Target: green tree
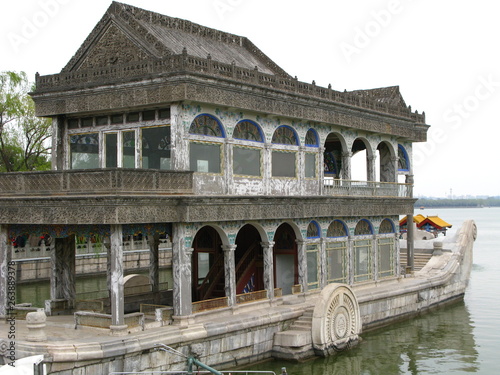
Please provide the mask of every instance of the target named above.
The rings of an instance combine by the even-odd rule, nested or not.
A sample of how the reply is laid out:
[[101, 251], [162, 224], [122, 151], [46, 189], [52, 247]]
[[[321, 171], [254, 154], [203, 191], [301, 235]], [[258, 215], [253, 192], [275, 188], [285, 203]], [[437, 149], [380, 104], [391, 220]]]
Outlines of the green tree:
[[8, 71], [0, 73], [0, 172], [44, 170], [50, 169], [50, 160], [51, 120], [36, 117], [34, 103], [28, 93], [34, 89], [33, 85], [29, 83], [26, 73]]

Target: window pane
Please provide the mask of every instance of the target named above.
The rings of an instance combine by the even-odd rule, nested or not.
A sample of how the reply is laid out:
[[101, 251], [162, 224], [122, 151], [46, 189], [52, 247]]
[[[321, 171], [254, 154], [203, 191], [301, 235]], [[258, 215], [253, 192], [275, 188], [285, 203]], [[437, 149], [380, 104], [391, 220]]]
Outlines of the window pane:
[[198, 172], [221, 173], [221, 164], [220, 145], [216, 144], [209, 144], [195, 143], [193, 141], [190, 145], [190, 170]]
[[362, 281], [371, 279], [372, 274], [371, 273], [372, 266], [371, 263], [371, 256], [370, 252], [371, 246], [371, 240], [359, 240], [354, 242], [354, 256], [355, 262], [354, 266], [355, 268], [354, 277], [355, 281]]
[[261, 176], [260, 168], [261, 166], [260, 154], [260, 150], [256, 149], [243, 148], [237, 147], [233, 147], [233, 173], [237, 175]]
[[393, 260], [394, 248], [394, 238], [385, 238], [383, 239], [379, 239], [378, 247], [379, 253], [379, 277], [385, 277], [392, 276], [394, 273], [394, 264]]
[[151, 111], [144, 111], [143, 114], [143, 121], [148, 121], [155, 120], [155, 111], [153, 110], [149, 110]]
[[326, 247], [327, 259], [327, 278], [329, 283], [336, 282], [345, 282], [347, 273], [346, 266], [346, 257], [347, 243], [343, 241], [339, 242], [327, 243]]
[[306, 253], [307, 262], [307, 266], [308, 284], [309, 288], [314, 289], [319, 286], [318, 279], [318, 272], [319, 274], [318, 265], [318, 251], [316, 245], [308, 245]]
[[111, 133], [109, 134], [105, 134], [105, 150], [106, 164], [106, 168], [115, 168], [118, 166], [117, 161], [117, 134], [115, 133]]
[[305, 156], [305, 177], [308, 178], [315, 178], [316, 176], [316, 154], [306, 153]]
[[135, 168], [135, 131], [127, 131], [122, 133], [122, 164], [123, 168]]
[[277, 177], [296, 177], [295, 158], [295, 153], [291, 153], [274, 151], [272, 154], [272, 176]]
[[87, 134], [71, 135], [70, 138], [71, 169], [88, 169], [99, 168], [99, 137], [98, 133], [89, 133]]
[[142, 168], [153, 169], [170, 169], [170, 127], [165, 125], [164, 127], [142, 128]]
[[139, 112], [132, 112], [127, 115], [127, 122], [138, 122], [139, 120]]

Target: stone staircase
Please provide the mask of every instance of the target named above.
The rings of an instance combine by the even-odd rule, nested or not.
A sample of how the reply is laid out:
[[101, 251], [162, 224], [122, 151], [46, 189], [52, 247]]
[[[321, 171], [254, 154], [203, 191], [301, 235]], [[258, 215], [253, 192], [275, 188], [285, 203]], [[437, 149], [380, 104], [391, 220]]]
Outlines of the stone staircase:
[[312, 323], [314, 306], [308, 307], [310, 308], [305, 309], [303, 315], [301, 316], [291, 324], [288, 330], [276, 333], [274, 337], [273, 356], [276, 358], [291, 360], [307, 355], [314, 355], [314, 351], [312, 345]]
[[[432, 253], [428, 253], [416, 252], [414, 254], [414, 271], [418, 271], [424, 267], [432, 256]], [[406, 265], [407, 263], [407, 256], [406, 249], [405, 252], [401, 251], [400, 255], [400, 259], [401, 265]]]

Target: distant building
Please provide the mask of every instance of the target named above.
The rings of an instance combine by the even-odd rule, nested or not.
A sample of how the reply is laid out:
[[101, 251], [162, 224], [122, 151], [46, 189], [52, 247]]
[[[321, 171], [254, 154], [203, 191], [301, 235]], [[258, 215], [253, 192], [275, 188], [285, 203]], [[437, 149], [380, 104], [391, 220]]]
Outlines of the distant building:
[[[453, 226], [437, 216], [428, 216], [426, 217], [420, 214], [413, 216], [413, 221], [416, 225], [418, 229], [427, 231], [429, 232], [442, 233], [446, 234], [447, 229]], [[407, 231], [407, 216], [403, 217], [399, 223], [401, 231]]]

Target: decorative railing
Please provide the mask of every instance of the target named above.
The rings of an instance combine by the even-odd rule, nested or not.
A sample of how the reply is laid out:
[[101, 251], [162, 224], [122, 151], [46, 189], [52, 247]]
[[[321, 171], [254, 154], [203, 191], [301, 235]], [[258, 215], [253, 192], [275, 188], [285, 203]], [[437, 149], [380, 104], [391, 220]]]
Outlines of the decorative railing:
[[192, 312], [195, 313], [199, 312], [204, 311], [228, 307], [228, 297], [221, 297], [219, 298], [211, 299], [195, 302], [192, 303]]
[[412, 196], [413, 185], [404, 183], [386, 182], [360, 181], [347, 180], [328, 178], [324, 178], [324, 195], [341, 196], [373, 197], [388, 197], [411, 198]]
[[375, 99], [364, 97], [354, 92], [344, 92], [333, 90], [330, 86], [326, 88], [303, 82], [288, 76], [268, 74], [260, 72], [256, 69], [250, 69], [239, 67], [234, 64], [227, 64], [212, 60], [209, 56], [205, 58], [188, 55], [186, 49], [182, 54], [165, 57], [161, 61], [157, 59], [87, 70], [82, 70], [43, 76], [36, 75], [36, 93], [64, 88], [82, 86], [88, 87], [93, 84], [102, 85], [120, 80], [139, 78], [146, 78], [153, 75], [184, 72], [200, 73], [258, 85], [280, 90], [287, 91], [323, 99], [351, 106], [359, 107], [393, 115], [409, 118], [415, 122], [425, 124], [425, 114], [420, 114], [402, 106], [396, 106], [381, 102]]
[[[262, 290], [258, 291], [241, 294], [236, 295], [236, 302], [237, 304], [241, 304], [262, 300], [264, 300], [268, 298], [267, 294], [267, 290]], [[281, 297], [282, 295], [282, 289], [280, 288], [275, 288], [274, 291], [274, 296], [277, 297]]]
[[23, 195], [88, 195], [111, 194], [183, 194], [193, 194], [193, 172], [183, 171], [170, 171], [139, 169], [131, 169], [112, 168], [108, 169], [75, 170], [55, 171], [2, 173], [0, 180], [0, 196]]

